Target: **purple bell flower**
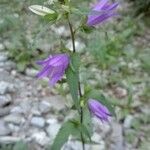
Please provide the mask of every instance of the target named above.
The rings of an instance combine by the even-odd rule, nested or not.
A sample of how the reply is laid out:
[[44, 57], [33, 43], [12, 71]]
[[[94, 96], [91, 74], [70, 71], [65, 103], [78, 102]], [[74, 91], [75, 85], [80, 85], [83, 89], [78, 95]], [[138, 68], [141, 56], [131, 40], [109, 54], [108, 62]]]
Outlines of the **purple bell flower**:
[[89, 26], [93, 26], [99, 24], [112, 17], [117, 15], [117, 13], [113, 10], [116, 10], [116, 8], [118, 5], [118, 3], [115, 3], [111, 4], [107, 1], [109, 0], [98, 0], [100, 1], [96, 3], [92, 8], [92, 10], [88, 16], [87, 25]]
[[89, 109], [93, 115], [97, 117], [98, 118], [103, 122], [103, 121], [107, 122], [110, 120], [108, 120], [111, 115], [111, 114], [107, 108], [107, 107], [102, 104], [98, 101], [93, 99], [89, 99], [88, 101], [88, 105]]
[[56, 55], [49, 56], [47, 59], [43, 60], [37, 62], [37, 64], [42, 66], [43, 67], [42, 69], [37, 75], [38, 78], [48, 77], [49, 79], [50, 85], [52, 86], [56, 84], [56, 82], [57, 82], [62, 79], [63, 75], [65, 74], [65, 70], [66, 70], [69, 64], [69, 62], [70, 60], [68, 55], [66, 54], [54, 54]]

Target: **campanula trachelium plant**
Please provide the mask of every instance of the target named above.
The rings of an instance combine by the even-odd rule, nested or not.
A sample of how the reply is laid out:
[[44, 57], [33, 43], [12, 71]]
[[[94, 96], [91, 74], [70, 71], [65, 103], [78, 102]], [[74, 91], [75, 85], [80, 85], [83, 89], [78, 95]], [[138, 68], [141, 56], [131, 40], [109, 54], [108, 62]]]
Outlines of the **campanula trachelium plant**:
[[[112, 117], [113, 113], [112, 111], [113, 109], [112, 105], [105, 99], [101, 99], [101, 96], [93, 94], [93, 88], [87, 90], [85, 85], [82, 91], [81, 87], [79, 71], [80, 72], [81, 59], [80, 54], [76, 49], [75, 40], [77, 31], [84, 27], [87, 29], [97, 25], [101, 25], [102, 22], [107, 22], [109, 18], [111, 18], [117, 15], [116, 10], [118, 3], [112, 3], [108, 0], [98, 0], [97, 3], [92, 6], [87, 13], [83, 12], [78, 7], [74, 6], [71, 0], [55, 0], [50, 2], [52, 3], [47, 7], [39, 5], [33, 5], [28, 8], [36, 14], [39, 15], [47, 20], [52, 23], [59, 22], [63, 20], [68, 25], [70, 32], [70, 39], [71, 37], [73, 52], [67, 48], [65, 48], [65, 43], [61, 44], [64, 46], [60, 50], [60, 52], [63, 48], [63, 53], [55, 54], [49, 56], [44, 60], [36, 62], [39, 66], [40, 64], [42, 68], [37, 75], [38, 78], [48, 77], [50, 85], [54, 85], [65, 76], [74, 104], [72, 108], [76, 109], [78, 115], [64, 123], [58, 133], [51, 147], [51, 150], [60, 150], [62, 146], [66, 143], [66, 142], [71, 134], [81, 141], [82, 145], [82, 149], [85, 150], [85, 144], [91, 142], [91, 132], [89, 126], [85, 121], [85, 115], [90, 114], [95, 116], [103, 122], [108, 122], [110, 117]], [[80, 15], [81, 21], [78, 27], [75, 28], [74, 24], [71, 19], [72, 15], [76, 15], [77, 11]]]

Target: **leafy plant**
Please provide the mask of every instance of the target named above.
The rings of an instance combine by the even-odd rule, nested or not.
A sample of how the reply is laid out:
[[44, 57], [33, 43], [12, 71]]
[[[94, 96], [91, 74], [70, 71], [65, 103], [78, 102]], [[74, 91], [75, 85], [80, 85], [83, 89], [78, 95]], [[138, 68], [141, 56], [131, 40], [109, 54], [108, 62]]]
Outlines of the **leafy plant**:
[[[42, 31], [38, 31], [42, 29], [38, 28], [35, 28], [33, 23], [31, 26], [31, 19], [36, 25], [40, 20], [35, 17], [30, 15], [29, 12], [27, 5], [28, 6], [36, 1], [32, 0], [34, 1], [27, 1], [11, 0], [13, 1], [5, 0], [1, 0], [0, 4], [0, 13], [1, 17], [0, 28], [1, 38], [2, 36], [2, 41], [9, 52], [9, 57], [15, 61], [16, 61], [18, 70], [23, 72], [25, 68], [30, 65], [34, 63], [31, 62], [34, 62], [34, 58], [38, 58], [41, 51], [37, 51], [36, 48], [36, 41], [31, 39], [35, 38], [35, 33], [40, 32]], [[41, 4], [41, 1], [39, 0], [35, 2]]]
[[[88, 51], [94, 56], [97, 63], [104, 69], [108, 68], [114, 64], [118, 63], [117, 62], [117, 58], [118, 58], [126, 53], [125, 52], [124, 50], [131, 37], [134, 35], [136, 27], [134, 23], [135, 22], [131, 22], [131, 19], [127, 17], [121, 22], [117, 24], [117, 29], [115, 26], [114, 28], [116, 32], [109, 33], [109, 34], [106, 32], [94, 32], [93, 36], [91, 36], [91, 42], [88, 43]], [[106, 27], [106, 31], [110, 29], [107, 28], [110, 26]]]

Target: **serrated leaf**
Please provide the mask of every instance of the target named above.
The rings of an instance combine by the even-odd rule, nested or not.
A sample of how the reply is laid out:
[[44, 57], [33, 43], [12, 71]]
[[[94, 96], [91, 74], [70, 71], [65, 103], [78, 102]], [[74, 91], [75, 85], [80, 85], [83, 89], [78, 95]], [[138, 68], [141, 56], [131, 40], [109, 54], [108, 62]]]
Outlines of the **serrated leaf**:
[[80, 132], [82, 132], [85, 137], [89, 139], [90, 142], [91, 140], [91, 136], [87, 128], [84, 124], [80, 124], [80, 129], [79, 127]]
[[58, 14], [56, 13], [51, 13], [53, 14], [48, 14], [44, 16], [44, 19], [49, 22], [50, 21], [56, 21], [58, 16]]
[[67, 142], [69, 135], [73, 134], [71, 135], [73, 135], [77, 133], [78, 132], [76, 127], [74, 123], [70, 121], [68, 121], [64, 123], [56, 136], [56, 137], [52, 146], [51, 145], [51, 150], [60, 150], [63, 145]]
[[88, 95], [88, 100], [90, 98], [98, 100], [100, 102], [107, 107], [112, 114], [113, 115], [115, 116], [115, 112], [113, 107], [111, 103], [106, 99], [104, 95], [102, 95], [99, 91], [95, 90], [91, 91]]
[[72, 96], [72, 98], [77, 109], [79, 110], [80, 108], [79, 103], [78, 90], [78, 86], [79, 76], [78, 78], [79, 66], [80, 62], [79, 55], [77, 54], [73, 54], [70, 59], [71, 59], [70, 65], [67, 70], [66, 73], [67, 81], [69, 86], [70, 92]]
[[55, 12], [52, 10], [44, 6], [40, 5], [33, 5], [29, 6], [29, 9], [34, 13], [38, 15], [43, 16], [50, 14], [54, 14]]
[[91, 115], [87, 106], [83, 108], [83, 121], [84, 127], [85, 125], [91, 137], [92, 133], [92, 124]]

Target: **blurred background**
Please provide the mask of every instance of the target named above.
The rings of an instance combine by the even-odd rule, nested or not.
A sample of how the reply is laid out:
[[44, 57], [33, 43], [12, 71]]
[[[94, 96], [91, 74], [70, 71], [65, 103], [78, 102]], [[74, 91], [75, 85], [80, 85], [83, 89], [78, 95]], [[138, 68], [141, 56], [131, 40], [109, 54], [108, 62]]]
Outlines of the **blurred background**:
[[[35, 61], [47, 57], [49, 54], [58, 52], [60, 43], [60, 37], [65, 43], [66, 47], [71, 48], [71, 40], [68, 26], [63, 22], [51, 25], [40, 17], [33, 14], [29, 11], [28, 6], [35, 4], [43, 4], [42, 0], [0, 0], [0, 91], [0, 150], [45, 150], [53, 140], [62, 123], [74, 115], [74, 111], [69, 111], [68, 106], [71, 106], [69, 91], [66, 83], [59, 85], [52, 89], [48, 85], [47, 80], [37, 80], [35, 76], [39, 68], [35, 65]], [[77, 51], [81, 54], [82, 65], [80, 70], [81, 74], [81, 83], [88, 84], [92, 87], [98, 90], [115, 106], [116, 116], [111, 122], [105, 125], [93, 118], [94, 134], [92, 139], [101, 144], [97, 145], [87, 146], [87, 149], [94, 150], [149, 150], [150, 144], [150, 105], [149, 101], [150, 95], [150, 84], [149, 79], [150, 63], [149, 59], [150, 55], [150, 0], [118, 0], [120, 4], [118, 10], [120, 14], [119, 18], [114, 18], [99, 26], [97, 30], [88, 35], [82, 32], [77, 35], [76, 42]], [[69, 140], [62, 149], [67, 150], [80, 150], [81, 146], [79, 142], [74, 140]], [[82, 1], [84, 0], [76, 0], [76, 6], [79, 2], [81, 8], [88, 7], [92, 0]], [[73, 18], [74, 25], [78, 24], [78, 16]], [[49, 2], [44, 2], [45, 6]]]

